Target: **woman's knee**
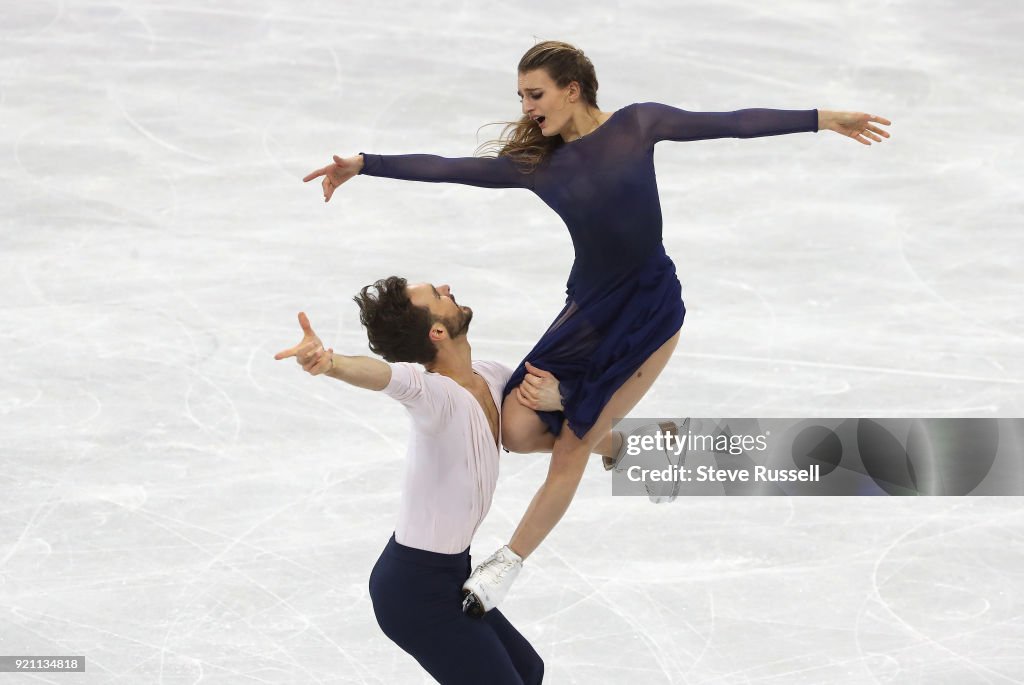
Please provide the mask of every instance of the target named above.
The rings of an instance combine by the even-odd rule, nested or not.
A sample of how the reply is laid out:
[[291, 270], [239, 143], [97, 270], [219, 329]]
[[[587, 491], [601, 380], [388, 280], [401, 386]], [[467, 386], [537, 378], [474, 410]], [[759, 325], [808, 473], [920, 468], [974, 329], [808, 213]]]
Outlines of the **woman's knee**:
[[545, 425], [533, 410], [520, 405], [513, 395], [508, 395], [502, 407], [502, 427], [501, 438], [504, 448], [512, 452], [518, 453], [549, 452], [554, 442], [554, 437], [547, 429]]
[[542, 436], [536, 432], [531, 430], [525, 430], [521, 427], [507, 424], [502, 429], [502, 444], [506, 450], [514, 453], [518, 453], [522, 454], [545, 451], [550, 451], [550, 448], [544, 449], [545, 442]]
[[517, 433], [513, 431], [503, 431], [502, 436], [502, 445], [504, 449], [510, 452], [520, 454], [532, 453], [532, 442], [529, 437]]

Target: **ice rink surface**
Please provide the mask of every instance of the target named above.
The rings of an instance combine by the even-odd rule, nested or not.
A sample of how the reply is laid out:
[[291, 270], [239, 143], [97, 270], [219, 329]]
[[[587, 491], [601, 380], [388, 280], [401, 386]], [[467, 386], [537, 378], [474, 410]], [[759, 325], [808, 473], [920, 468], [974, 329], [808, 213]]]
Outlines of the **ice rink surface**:
[[[584, 48], [597, 66], [602, 110], [651, 99], [691, 110], [823, 108], [867, 111], [893, 120], [891, 140], [868, 148], [830, 132], [759, 139], [659, 144], [657, 158], [668, 251], [678, 265], [688, 312], [677, 354], [633, 415], [724, 417], [876, 416], [1019, 417], [1024, 407], [1022, 236], [1024, 6], [1016, 1], [509, 3], [62, 2], [1, 0], [0, 25], [0, 654], [85, 655], [86, 674], [0, 675], [0, 683], [425, 683], [430, 679], [379, 631], [368, 600], [367, 575], [394, 526], [407, 425], [403, 409], [386, 398], [306, 374], [271, 355], [300, 339], [295, 313], [304, 309], [326, 344], [351, 355], [367, 350], [350, 296], [361, 286], [393, 273], [450, 286], [477, 313], [470, 334], [475, 356], [518, 363], [560, 308], [573, 249], [559, 218], [532, 194], [356, 177], [328, 204], [302, 176], [337, 154], [426, 152], [465, 157], [500, 130], [483, 124], [517, 118], [515, 64], [536, 39], [566, 39]], [[691, 498], [658, 507], [638, 498], [610, 497], [610, 481], [595, 461], [565, 519], [528, 563], [504, 610], [546, 659], [548, 684], [999, 684], [1024, 682], [1024, 514], [1017, 498]], [[492, 510], [473, 546], [480, 559], [506, 540], [546, 471], [547, 457], [506, 455]]]

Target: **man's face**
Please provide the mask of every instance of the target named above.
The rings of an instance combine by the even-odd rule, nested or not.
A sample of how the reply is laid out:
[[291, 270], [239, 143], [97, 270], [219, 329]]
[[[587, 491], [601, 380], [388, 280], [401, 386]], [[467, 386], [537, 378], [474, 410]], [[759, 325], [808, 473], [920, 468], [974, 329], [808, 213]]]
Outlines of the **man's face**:
[[468, 327], [473, 315], [472, 309], [465, 306], [459, 306], [452, 294], [450, 287], [446, 284], [437, 286], [427, 283], [407, 286], [407, 291], [411, 301], [414, 305], [427, 308], [435, 319], [443, 323], [448, 332], [449, 337], [453, 339], [466, 334]]

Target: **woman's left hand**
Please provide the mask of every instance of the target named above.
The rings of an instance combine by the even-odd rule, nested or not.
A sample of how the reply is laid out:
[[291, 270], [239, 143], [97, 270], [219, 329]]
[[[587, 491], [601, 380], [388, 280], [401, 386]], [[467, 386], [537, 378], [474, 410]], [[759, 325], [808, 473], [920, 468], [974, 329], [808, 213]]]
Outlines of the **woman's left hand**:
[[882, 138], [889, 138], [890, 134], [878, 126], [891, 126], [891, 121], [882, 117], [861, 112], [844, 112], [822, 111], [819, 128], [826, 128], [851, 138], [865, 145], [871, 145], [871, 141], [881, 142]]
[[526, 361], [525, 365], [527, 372], [522, 382], [516, 389], [516, 399], [524, 406], [537, 411], [561, 411], [563, 407], [558, 378], [549, 372], [538, 368]]

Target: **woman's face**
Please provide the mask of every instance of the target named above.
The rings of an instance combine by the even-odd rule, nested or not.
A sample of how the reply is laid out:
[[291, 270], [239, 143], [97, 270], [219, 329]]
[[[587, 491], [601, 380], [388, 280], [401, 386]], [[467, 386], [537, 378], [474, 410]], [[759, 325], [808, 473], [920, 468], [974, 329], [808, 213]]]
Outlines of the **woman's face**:
[[559, 88], [544, 69], [537, 69], [518, 75], [518, 93], [521, 99], [523, 114], [530, 117], [536, 122], [544, 136], [548, 137], [560, 134], [570, 118], [578, 100], [578, 86], [574, 81], [564, 88]]

